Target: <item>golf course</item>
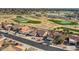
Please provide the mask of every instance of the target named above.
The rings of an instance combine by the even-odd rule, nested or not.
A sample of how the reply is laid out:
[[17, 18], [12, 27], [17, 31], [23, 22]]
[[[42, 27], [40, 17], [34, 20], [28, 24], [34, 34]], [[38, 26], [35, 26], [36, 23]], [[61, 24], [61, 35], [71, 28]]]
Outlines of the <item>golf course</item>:
[[61, 19], [59, 20], [56, 19], [56, 20], [53, 19], [48, 21], [53, 22], [60, 25], [78, 25], [78, 23], [76, 22], [64, 20]]
[[41, 22], [42, 21], [38, 21], [29, 19], [24, 18], [20, 16], [17, 16], [14, 21], [20, 23], [26, 23], [24, 24], [29, 23], [36, 24], [40, 24]]
[[[59, 30], [64, 30], [70, 32], [72, 32], [74, 35], [74, 33], [78, 34], [79, 32], [79, 30], [78, 29], [74, 29], [65, 27], [65, 26], [70, 25], [70, 26], [74, 25], [78, 25], [78, 23], [76, 22], [70, 21], [59, 19], [49, 19], [51, 20], [46, 20], [47, 24], [45, 25], [49, 24], [54, 25], [56, 24], [59, 25], [63, 25], [60, 27], [55, 27], [57, 28], [52, 27], [52, 30], [54, 29]], [[30, 18], [25, 18], [20, 16], [16, 16], [16, 18], [14, 20], [15, 22], [23, 24], [29, 24], [27, 23], [32, 24], [36, 24], [40, 25], [45, 21], [40, 20], [36, 19], [38, 20], [28, 19]], [[51, 30], [50, 28], [47, 29]], [[49, 27], [51, 25], [47, 26]], [[63, 26], [63, 27], [62, 28], [62, 26]]]

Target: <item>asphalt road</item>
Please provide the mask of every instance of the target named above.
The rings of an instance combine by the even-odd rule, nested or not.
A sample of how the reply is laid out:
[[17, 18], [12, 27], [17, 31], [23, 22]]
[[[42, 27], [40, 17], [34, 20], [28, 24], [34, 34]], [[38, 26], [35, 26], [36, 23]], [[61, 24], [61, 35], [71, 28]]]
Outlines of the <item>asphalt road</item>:
[[[28, 44], [35, 47], [48, 51], [65, 51], [65, 50], [53, 47], [48, 46], [34, 42], [35, 41], [28, 40], [20, 37], [14, 36], [16, 35], [6, 34], [5, 36], [14, 40], [16, 40], [23, 43]], [[0, 33], [5, 34], [4, 32], [0, 32]]]

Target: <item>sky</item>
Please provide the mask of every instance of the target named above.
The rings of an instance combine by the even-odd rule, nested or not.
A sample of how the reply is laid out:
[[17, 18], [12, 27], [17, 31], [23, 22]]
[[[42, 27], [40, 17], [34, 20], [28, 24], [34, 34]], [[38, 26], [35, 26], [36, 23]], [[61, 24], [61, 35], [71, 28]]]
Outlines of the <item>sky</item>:
[[14, 7], [18, 8], [22, 8], [20, 7], [25, 8], [73, 8], [71, 7], [76, 8], [78, 8], [79, 6], [79, 0], [0, 0], [0, 8], [7, 8], [5, 7], [10, 8], [16, 8]]

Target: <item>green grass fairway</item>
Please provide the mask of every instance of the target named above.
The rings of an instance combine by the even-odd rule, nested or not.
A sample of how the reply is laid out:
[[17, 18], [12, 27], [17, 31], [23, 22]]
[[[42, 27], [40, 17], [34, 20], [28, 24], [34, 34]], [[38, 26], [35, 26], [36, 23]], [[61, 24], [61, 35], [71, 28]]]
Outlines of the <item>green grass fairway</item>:
[[48, 21], [52, 22], [62, 25], [78, 25], [78, 23], [70, 21], [62, 20], [50, 20]]
[[56, 28], [52, 28], [49, 30], [54, 30], [55, 29], [60, 30], [60, 29], [64, 30], [68, 30], [70, 32], [79, 34], [79, 30], [75, 29], [68, 28], [64, 27], [58, 27]]
[[15, 20], [13, 21], [20, 23], [25, 23], [23, 24], [29, 23], [36, 24], [40, 24], [41, 22], [42, 21], [31, 20], [24, 18], [20, 16], [17, 16]]

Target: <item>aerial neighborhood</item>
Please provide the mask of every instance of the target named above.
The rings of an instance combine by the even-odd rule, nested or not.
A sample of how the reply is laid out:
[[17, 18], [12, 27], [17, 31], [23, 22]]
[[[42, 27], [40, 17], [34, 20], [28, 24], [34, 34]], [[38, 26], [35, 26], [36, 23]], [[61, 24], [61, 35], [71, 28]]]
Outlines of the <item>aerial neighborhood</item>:
[[50, 8], [0, 8], [0, 51], [78, 51], [79, 49], [79, 9], [71, 8], [52, 8], [54, 9]]

